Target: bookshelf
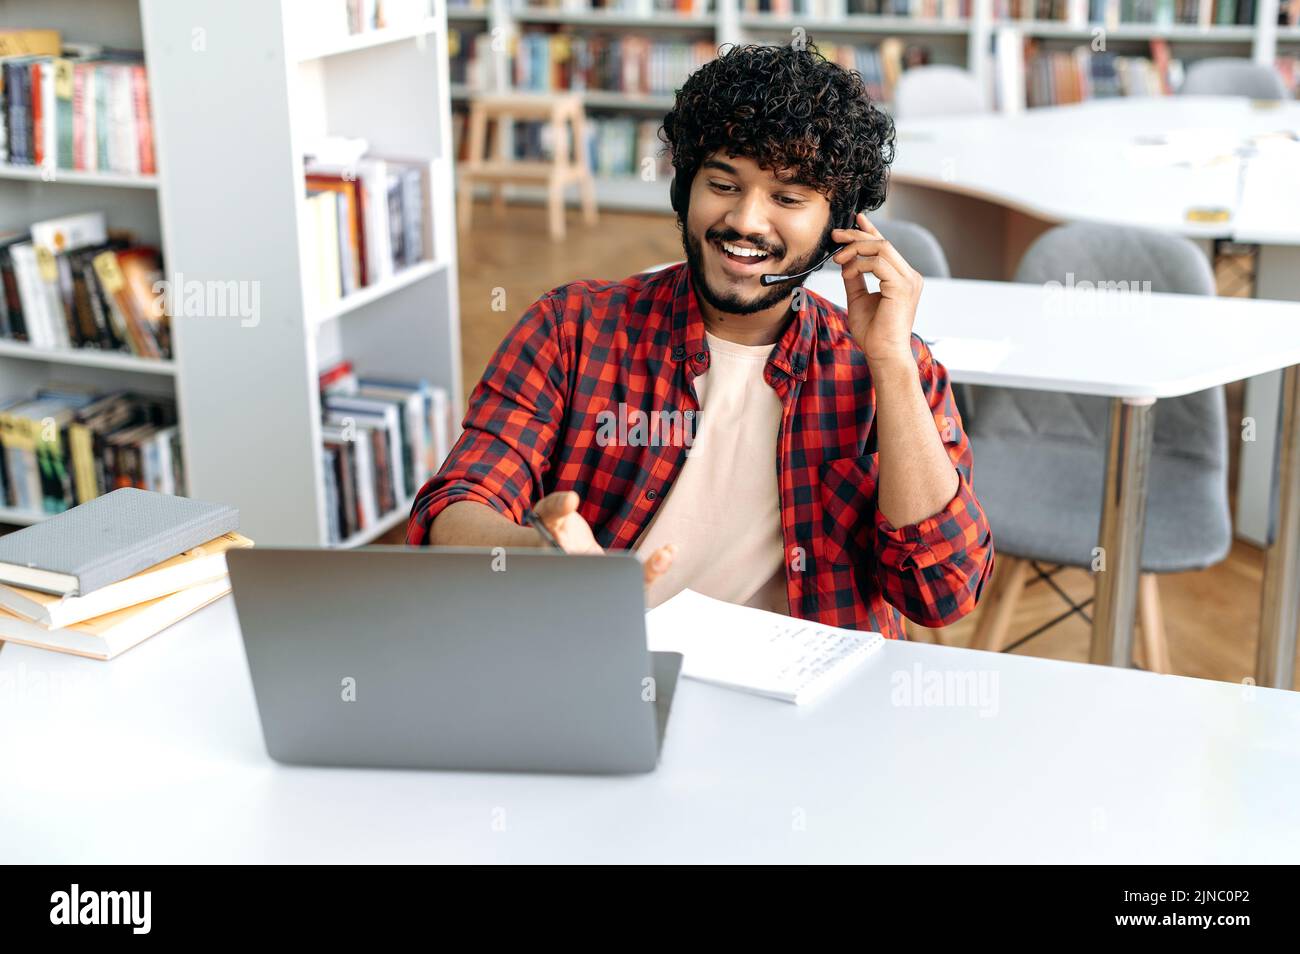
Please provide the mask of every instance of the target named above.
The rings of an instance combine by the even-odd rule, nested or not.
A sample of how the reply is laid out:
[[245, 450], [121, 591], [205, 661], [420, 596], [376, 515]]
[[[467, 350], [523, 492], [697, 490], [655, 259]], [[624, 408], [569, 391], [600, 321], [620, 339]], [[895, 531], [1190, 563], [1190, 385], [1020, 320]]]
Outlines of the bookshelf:
[[[192, 493], [237, 503], [249, 535], [261, 542], [316, 545], [327, 542], [318, 374], [343, 357], [365, 372], [393, 378], [422, 379], [449, 391], [457, 421], [461, 387], [445, 7], [425, 1], [411, 24], [352, 36], [322, 20], [320, 0], [196, 0], [181, 6], [164, 0], [143, 0], [148, 35], [159, 38], [153, 71], [163, 163], [162, 204], [169, 229], [169, 269], [211, 279], [259, 282], [262, 320], [254, 328], [223, 319], [181, 322], [176, 329], [182, 409], [190, 424]], [[304, 155], [309, 144], [326, 134], [366, 139], [371, 154], [415, 160], [427, 169], [426, 260], [323, 307], [314, 291], [309, 264], [313, 236], [304, 198]], [[344, 543], [362, 545], [406, 519], [402, 505]], [[208, 53], [194, 53], [187, 41], [197, 23], [207, 25]], [[234, 147], [239, 161], [222, 159]], [[212, 188], [224, 176], [228, 187]]]
[[[511, 69], [509, 41], [523, 32], [559, 32], [576, 36], [629, 33], [665, 40], [708, 39], [716, 45], [732, 42], [788, 42], [798, 28], [820, 44], [873, 46], [890, 37], [926, 48], [932, 62], [961, 66], [971, 71], [988, 91], [990, 104], [994, 102], [995, 32], [1011, 27], [1023, 38], [1038, 39], [1045, 50], [1067, 50], [1092, 42], [1101, 24], [1089, 22], [1089, 3], [1073, 0], [1068, 5], [1069, 18], [1057, 22], [998, 16], [996, 0], [936, 1], [925, 8], [932, 16], [904, 16], [851, 12], [867, 8], [861, 0], [793, 0], [788, 6], [816, 12], [772, 13], [749, 12], [743, 0], [712, 0], [705, 14], [653, 10], [650, 0], [629, 0], [617, 9], [592, 9], [582, 0], [560, 0], [552, 7], [541, 8], [516, 0], [479, 0], [475, 4], [451, 5], [447, 15], [464, 43], [478, 33], [489, 33], [501, 40], [490, 71], [499, 89], [509, 86]], [[1113, 23], [1105, 30], [1108, 44], [1120, 54], [1146, 55], [1151, 39], [1167, 40], [1174, 58], [1192, 59], [1207, 56], [1240, 56], [1271, 64], [1276, 54], [1300, 54], [1300, 27], [1276, 26], [1277, 0], [1257, 0], [1255, 24], [1201, 26], [1197, 24]], [[666, 184], [632, 177], [597, 175], [597, 193], [603, 208], [668, 210]], [[639, 96], [607, 91], [589, 91], [583, 95], [592, 118], [615, 117], [653, 118], [671, 107], [672, 95]], [[460, 83], [452, 88], [452, 102], [463, 103], [472, 90]], [[536, 198], [523, 188], [513, 194], [526, 199]], [[1120, 5], [1112, 0], [1116, 17]]]
[[[25, 231], [33, 222], [85, 212], [102, 211], [110, 228], [130, 231], [141, 243], [162, 247], [158, 176], [55, 168], [51, 163], [40, 167], [0, 164], [0, 231]], [[126, 389], [142, 394], [177, 398], [177, 363], [173, 360], [153, 360], [122, 352], [72, 348], [39, 347], [30, 343], [0, 338], [0, 397], [26, 394], [51, 383], [67, 383], [105, 390]], [[98, 43], [117, 48], [144, 49], [139, 0], [8, 0], [0, 6], [0, 29], [51, 28], [59, 30], [65, 40]], [[10, 507], [0, 498], [0, 524], [21, 526], [38, 522], [47, 516], [42, 512]]]
[[[161, 248], [168, 279], [257, 289], [257, 319], [186, 314], [173, 318], [173, 361], [158, 362], [107, 353], [42, 351], [20, 342], [0, 342], [0, 377], [10, 393], [59, 379], [175, 395], [190, 495], [239, 507], [242, 530], [262, 544], [321, 546], [328, 542], [318, 382], [320, 370], [345, 357], [364, 373], [426, 382], [447, 389], [457, 422], [461, 398], [456, 236], [454, 230], [447, 37], [444, 0], [392, 0], [395, 26], [349, 36], [341, 0], [10, 0], [0, 7], [0, 26], [58, 27], [66, 39], [145, 50], [159, 172], [148, 179], [62, 171], [46, 182], [39, 170], [0, 167], [0, 228], [22, 227], [34, 219], [101, 209], [113, 228], [128, 229]], [[304, 151], [325, 134], [366, 138], [373, 154], [414, 161], [427, 173], [423, 216], [426, 260], [322, 307], [310, 258], [315, 244], [305, 200]], [[343, 543], [359, 546], [406, 520], [401, 506]], [[0, 523], [30, 523], [42, 516], [0, 508]]]

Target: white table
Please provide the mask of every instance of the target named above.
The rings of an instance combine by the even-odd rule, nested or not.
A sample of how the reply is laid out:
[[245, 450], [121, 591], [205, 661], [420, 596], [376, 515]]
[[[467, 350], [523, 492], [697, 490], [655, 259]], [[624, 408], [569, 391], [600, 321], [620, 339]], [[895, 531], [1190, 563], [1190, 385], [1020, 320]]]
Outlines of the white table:
[[[1256, 679], [1262, 686], [1291, 687], [1300, 614], [1300, 415], [1296, 400], [1300, 382], [1300, 317], [1294, 304], [1276, 301], [1159, 294], [1090, 293], [1015, 283], [927, 279], [919, 302], [915, 331], [928, 340], [937, 340], [935, 352], [956, 382], [1096, 395], [1112, 399], [1109, 446], [1099, 545], [1105, 548], [1107, 571], [1098, 575], [1090, 659], [1117, 667], [1130, 665], [1146, 495], [1146, 472], [1151, 450], [1151, 411], [1155, 402], [1285, 367], [1288, 398], [1283, 424], [1287, 450], [1283, 458], [1278, 539], [1267, 551]], [[811, 275], [807, 287], [843, 307], [846, 298], [838, 267]]]
[[[659, 770], [643, 776], [593, 777], [288, 768], [266, 757], [231, 599], [226, 598], [108, 664], [11, 645], [0, 649], [0, 759], [0, 861], [69, 863], [478, 861], [1285, 862], [1300, 856], [1300, 695], [1276, 690], [913, 643], [891, 643], [831, 695], [805, 709], [684, 680], [678, 687]], [[985, 683], [984, 706], [911, 706], [911, 687], [949, 678]]]
[[[915, 221], [932, 229], [943, 244], [956, 276], [991, 279], [1008, 279], [1030, 242], [1054, 223], [1086, 221], [1151, 228], [1195, 239], [1209, 252], [1215, 238], [1260, 244], [1256, 282], [1257, 297], [1300, 301], [1300, 143], [1275, 137], [1253, 140], [1279, 131], [1300, 132], [1300, 103], [1288, 102], [1263, 107], [1241, 97], [1156, 97], [1096, 100], [1074, 105], [1030, 110], [1017, 116], [986, 114], [900, 122], [889, 198], [882, 215]], [[1234, 525], [1238, 534], [1259, 544], [1267, 542], [1281, 379], [1275, 374], [1248, 382], [1245, 414], [1256, 421], [1257, 439], [1241, 447], [1240, 487]], [[1223, 222], [1189, 222], [1188, 209], [1218, 207], [1230, 213]]]

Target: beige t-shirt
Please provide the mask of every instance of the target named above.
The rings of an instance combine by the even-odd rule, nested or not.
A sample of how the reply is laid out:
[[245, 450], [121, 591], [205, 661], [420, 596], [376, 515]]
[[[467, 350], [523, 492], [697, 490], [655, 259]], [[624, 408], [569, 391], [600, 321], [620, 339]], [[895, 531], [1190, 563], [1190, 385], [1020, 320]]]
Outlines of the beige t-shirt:
[[720, 599], [788, 614], [776, 460], [782, 405], [775, 391], [764, 381], [764, 369], [773, 345], [747, 346], [726, 341], [706, 332], [710, 353], [710, 368], [693, 381], [701, 407], [685, 463], [653, 520], [634, 547], [642, 557], [664, 544], [677, 543], [678, 549], [671, 568], [650, 587], [646, 607], [654, 607], [686, 588]]

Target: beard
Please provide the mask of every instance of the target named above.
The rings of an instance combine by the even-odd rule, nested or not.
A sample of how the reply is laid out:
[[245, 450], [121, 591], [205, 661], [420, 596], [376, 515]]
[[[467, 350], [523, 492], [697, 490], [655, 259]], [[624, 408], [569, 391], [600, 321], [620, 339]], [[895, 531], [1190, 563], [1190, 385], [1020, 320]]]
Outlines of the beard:
[[[702, 243], [691, 234], [683, 222], [682, 233], [684, 251], [694, 286], [708, 304], [722, 313], [736, 315], [756, 314], [776, 306], [790, 296], [795, 288], [803, 285], [807, 276], [767, 286], [758, 285], [758, 293], [749, 299], [737, 293], [721, 291], [710, 286], [704, 274], [703, 252]], [[797, 274], [812, 268], [825, 253], [833, 225], [828, 222], [820, 242], [811, 252], [797, 260], [780, 274]], [[709, 229], [704, 238], [711, 242], [738, 242], [746, 239], [732, 229]], [[756, 242], [752, 243], [770, 253], [774, 262], [784, 258], [785, 250]]]

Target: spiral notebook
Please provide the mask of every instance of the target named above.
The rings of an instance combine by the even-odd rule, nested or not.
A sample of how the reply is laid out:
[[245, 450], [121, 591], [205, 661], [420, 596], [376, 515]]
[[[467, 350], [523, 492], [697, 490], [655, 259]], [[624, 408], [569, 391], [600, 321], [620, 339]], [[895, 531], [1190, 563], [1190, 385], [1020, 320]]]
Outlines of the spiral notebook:
[[884, 645], [881, 634], [826, 626], [814, 622], [721, 601], [687, 589], [645, 614], [649, 650], [679, 652], [684, 656], [682, 675], [710, 683], [800, 704], [810, 703], [840, 682]]

